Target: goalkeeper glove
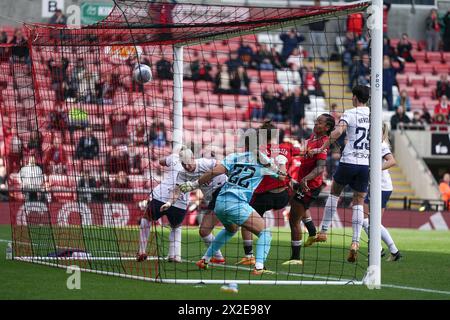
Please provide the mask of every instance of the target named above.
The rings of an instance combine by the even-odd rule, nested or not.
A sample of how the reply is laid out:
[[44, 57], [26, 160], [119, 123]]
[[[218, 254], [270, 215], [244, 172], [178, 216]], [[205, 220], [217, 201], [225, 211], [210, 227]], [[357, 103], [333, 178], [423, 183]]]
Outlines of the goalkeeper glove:
[[191, 182], [189, 181], [181, 185], [180, 186], [180, 191], [184, 193], [190, 192], [198, 188], [199, 186], [199, 185], [198, 181]]

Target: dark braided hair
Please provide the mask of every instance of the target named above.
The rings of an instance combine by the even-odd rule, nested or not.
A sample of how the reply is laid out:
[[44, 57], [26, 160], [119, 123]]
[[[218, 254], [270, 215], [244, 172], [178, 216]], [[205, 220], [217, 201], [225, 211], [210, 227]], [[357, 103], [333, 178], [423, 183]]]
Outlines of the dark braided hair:
[[320, 115], [323, 116], [326, 118], [326, 124], [329, 129], [327, 131], [327, 136], [329, 136], [334, 129], [335, 127], [335, 118], [331, 115], [327, 113], [322, 114]]
[[268, 141], [269, 143], [272, 139], [272, 135], [270, 134], [273, 132], [271, 131], [276, 129], [276, 127], [273, 123], [272, 125], [272, 120], [265, 120], [261, 126], [260, 126], [258, 130], [266, 130], [267, 143]]

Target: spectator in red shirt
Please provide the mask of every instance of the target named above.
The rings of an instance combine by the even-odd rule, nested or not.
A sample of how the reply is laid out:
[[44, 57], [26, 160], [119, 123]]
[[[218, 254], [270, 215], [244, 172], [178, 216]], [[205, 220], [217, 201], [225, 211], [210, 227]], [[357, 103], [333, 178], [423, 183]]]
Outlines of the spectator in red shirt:
[[436, 9], [431, 9], [429, 16], [425, 19], [426, 26], [427, 48], [428, 51], [438, 51], [439, 49], [439, 45], [441, 37], [440, 35], [441, 27], [438, 18], [438, 13]]
[[[112, 186], [112, 188], [117, 189], [124, 189], [128, 191], [131, 188], [129, 179], [127, 175], [124, 171], [119, 171], [119, 172], [117, 176], [114, 180]], [[117, 202], [131, 202], [133, 199], [133, 195], [132, 193], [128, 193], [117, 191], [112, 194], [112, 196], [113, 200]]]
[[361, 37], [364, 25], [364, 18], [362, 13], [353, 13], [355, 14], [350, 14], [347, 19], [347, 32], [351, 32], [355, 34], [356, 34], [357, 37]]
[[446, 131], [448, 130], [447, 125], [447, 121], [444, 115], [442, 114], [438, 114], [434, 116], [432, 124], [430, 128], [431, 131], [436, 131], [434, 130], [441, 131]]
[[43, 161], [46, 173], [47, 174], [62, 174], [66, 173], [67, 156], [62, 144], [61, 143], [61, 139], [58, 137], [56, 137], [53, 142], [49, 149], [44, 152], [44, 159]]
[[128, 132], [127, 126], [131, 116], [122, 111], [117, 114], [110, 114], [110, 122], [112, 133], [112, 139], [111, 143], [113, 146], [122, 145], [128, 145], [129, 141]]
[[436, 118], [436, 115], [441, 114], [446, 118], [448, 117], [450, 109], [450, 107], [448, 103], [448, 99], [446, 95], [442, 95], [440, 99], [440, 103], [435, 106], [434, 111], [434, 115]]
[[262, 105], [258, 100], [256, 96], [252, 96], [248, 104], [248, 112], [247, 117], [251, 119], [252, 120], [259, 120], [263, 118], [263, 109]]

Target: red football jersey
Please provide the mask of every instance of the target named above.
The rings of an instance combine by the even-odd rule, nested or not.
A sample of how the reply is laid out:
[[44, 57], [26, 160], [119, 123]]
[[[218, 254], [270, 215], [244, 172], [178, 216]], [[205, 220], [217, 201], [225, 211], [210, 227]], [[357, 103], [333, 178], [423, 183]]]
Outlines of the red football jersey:
[[[292, 143], [288, 142], [284, 142], [278, 145], [267, 145], [264, 151], [269, 157], [274, 158], [279, 155], [284, 155], [287, 159], [286, 167], [288, 171], [292, 163], [293, 157], [297, 156], [300, 152], [299, 148], [294, 147]], [[274, 178], [270, 176], [265, 176], [261, 182], [258, 186], [254, 193], [262, 193], [278, 188], [286, 186], [289, 184], [289, 179], [287, 178], [283, 181]]]
[[[296, 177], [299, 182], [313, 170], [316, 166], [318, 160], [327, 160], [327, 148], [323, 153], [312, 155], [314, 156], [310, 157], [306, 154], [300, 158], [301, 164], [300, 164], [297, 177]], [[307, 141], [307, 150], [321, 148], [325, 142], [329, 140], [329, 136], [325, 136], [320, 138], [316, 138], [312, 134]], [[323, 180], [323, 175], [320, 175], [315, 178], [308, 181], [308, 187], [311, 189], [315, 189], [319, 188], [322, 184]]]

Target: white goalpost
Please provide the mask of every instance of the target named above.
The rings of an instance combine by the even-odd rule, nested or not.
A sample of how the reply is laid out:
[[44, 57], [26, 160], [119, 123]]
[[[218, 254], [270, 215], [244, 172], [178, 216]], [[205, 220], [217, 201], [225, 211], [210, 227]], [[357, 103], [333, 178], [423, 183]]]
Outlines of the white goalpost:
[[[274, 39], [274, 31], [287, 33], [312, 23], [344, 17], [352, 13], [361, 13], [368, 5], [367, 1], [319, 7], [291, 8], [298, 11], [293, 16], [288, 9], [279, 12], [279, 8], [249, 7], [241, 11], [239, 7], [233, 7], [209, 5], [179, 4], [178, 19], [170, 22], [170, 28], [155, 22], [150, 13], [160, 1], [126, 0], [123, 4], [127, 10], [114, 10], [104, 26], [100, 23], [91, 30], [101, 31], [91, 37], [89, 28], [69, 29], [59, 35], [40, 26], [36, 27], [34, 40], [30, 45], [32, 57], [34, 90], [40, 90], [48, 80], [37, 71], [47, 68], [43, 62], [47, 58], [61, 57], [71, 61], [85, 60], [89, 64], [89, 72], [111, 80], [116, 74], [120, 77], [117, 92], [109, 101], [94, 102], [90, 96], [81, 102], [73, 100], [61, 102], [66, 109], [86, 106], [92, 114], [97, 113], [98, 118], [118, 114], [123, 117], [123, 109], [139, 116], [129, 121], [137, 128], [144, 117], [144, 132], [149, 125], [148, 118], [155, 127], [167, 125], [172, 132], [172, 139], [167, 139], [167, 145], [155, 147], [155, 143], [144, 146], [136, 144], [131, 146], [138, 153], [144, 149], [141, 162], [147, 162], [147, 171], [137, 172], [133, 180], [138, 187], [134, 186], [123, 192], [109, 186], [102, 190], [108, 198], [94, 203], [78, 199], [78, 186], [71, 200], [77, 208], [67, 209], [64, 226], [55, 216], [59, 216], [60, 204], [38, 202], [46, 209], [46, 214], [25, 213], [23, 219], [26, 223], [22, 225], [12, 221], [15, 247], [19, 248], [15, 260], [62, 268], [79, 263], [80, 271], [160, 283], [177, 284], [225, 284], [280, 285], [365, 285], [369, 288], [381, 289], [381, 179], [382, 107], [383, 91], [382, 87], [383, 35], [383, 0], [373, 0], [367, 10], [368, 15], [367, 26], [370, 36], [370, 118], [370, 228], [368, 266], [364, 254], [356, 264], [347, 264], [345, 257], [349, 222], [339, 217], [334, 240], [331, 235], [327, 245], [314, 244], [320, 248], [307, 248], [302, 252], [306, 266], [281, 265], [281, 260], [291, 248], [291, 239], [284, 235], [288, 233], [285, 224], [275, 224], [277, 211], [273, 211], [273, 226], [278, 229], [277, 249], [273, 246], [268, 260], [272, 259], [273, 275], [251, 277], [252, 266], [235, 265], [234, 260], [241, 257], [243, 248], [241, 238], [222, 249], [228, 264], [211, 264], [212, 272], [196, 269], [195, 261], [206, 248], [195, 227], [183, 227], [182, 247], [186, 248], [179, 264], [162, 257], [167, 252], [167, 236], [164, 231], [167, 222], [164, 217], [158, 217], [149, 230], [143, 251], [140, 247], [140, 220], [144, 215], [143, 208], [136, 208], [136, 195], [144, 192], [155, 194], [154, 189], [164, 177], [164, 170], [158, 171], [160, 181], [153, 177], [156, 165], [160, 163], [155, 157], [179, 152], [182, 146], [197, 143], [203, 148], [207, 139], [202, 137], [201, 141], [189, 141], [189, 136], [200, 121], [210, 122], [206, 127], [218, 130], [225, 136], [226, 130], [250, 129], [262, 123], [262, 115], [259, 123], [254, 122], [253, 116], [244, 115], [247, 106], [241, 107], [246, 102], [249, 106], [253, 95], [261, 102], [265, 93], [284, 86], [276, 71], [286, 72], [300, 77], [300, 68], [288, 64], [270, 72], [257, 68], [248, 68], [251, 80], [249, 85], [254, 93], [243, 96], [230, 91], [228, 95], [210, 91], [214, 81], [199, 84], [191, 79], [186, 80], [188, 54], [201, 52], [206, 56], [217, 60], [217, 71], [237, 49], [237, 38], [245, 44], [245, 36], [254, 37], [254, 46], [266, 45], [256, 37], [264, 32], [268, 39]], [[305, 79], [322, 66], [330, 67], [324, 72], [329, 72], [327, 96], [317, 93], [311, 94], [310, 109], [304, 112], [310, 120], [330, 111], [332, 102], [340, 100], [343, 111], [349, 107], [349, 92], [345, 78], [347, 70], [343, 67], [336, 69], [340, 61], [334, 64], [327, 60], [317, 67], [319, 58], [311, 54], [309, 64], [303, 56]], [[136, 81], [129, 73], [122, 56], [129, 51], [113, 48], [122, 46], [131, 52], [141, 46], [148, 50], [144, 55], [148, 60], [150, 71], [160, 58], [170, 60], [173, 76], [139, 84], [143, 89], [135, 89]], [[107, 170], [99, 158], [79, 161], [83, 173], [89, 165], [98, 170]], [[298, 123], [292, 123], [289, 114], [284, 121], [278, 121], [280, 126], [294, 136], [292, 127], [297, 127]], [[101, 138], [106, 140], [102, 146], [103, 150], [120, 150], [117, 145], [112, 146], [112, 139], [103, 134]], [[214, 21], [203, 21], [201, 15], [211, 8], [218, 11]], [[318, 221], [321, 213], [318, 206], [313, 206], [316, 213], [309, 221]], [[106, 121], [95, 118], [97, 127], [107, 130]], [[286, 91], [290, 92], [295, 85], [303, 91], [303, 83], [288, 84]], [[132, 193], [131, 200], [116, 200], [117, 193], [122, 196]], [[280, 51], [280, 39], [275, 39], [272, 49]], [[43, 99], [39, 106], [49, 109], [50, 100]], [[342, 37], [343, 30], [330, 30], [329, 33]], [[113, 204], [118, 204], [114, 211], [105, 209]], [[189, 93], [194, 101], [184, 103]], [[337, 42], [332, 44], [325, 42], [326, 50], [333, 45], [337, 46]], [[335, 21], [334, 26], [339, 29], [342, 21]], [[216, 119], [212, 116], [213, 112], [222, 112]], [[230, 10], [232, 18], [227, 17], [225, 8]], [[254, 9], [256, 13], [252, 20], [249, 13]], [[28, 223], [27, 215], [33, 218], [34, 223]], [[151, 221], [153, 213], [145, 212]], [[140, 178], [151, 180], [141, 184]], [[73, 164], [74, 176], [79, 173]], [[117, 49], [116, 57], [109, 52]], [[68, 191], [70, 181], [63, 186]], [[134, 52], [127, 57], [132, 61]], [[202, 51], [207, 43], [209, 49]], [[139, 260], [141, 255], [145, 255], [144, 260]], [[108, 217], [114, 221], [108, 224]], [[204, 97], [208, 100], [205, 108]], [[73, 252], [80, 248], [78, 255]], [[111, 156], [105, 152], [104, 158]], [[121, 171], [112, 174], [119, 176]], [[99, 50], [91, 50], [92, 46]], [[223, 146], [224, 154], [227, 146]], [[342, 81], [336, 84], [337, 79]], [[136, 258], [137, 247], [139, 251]]]

